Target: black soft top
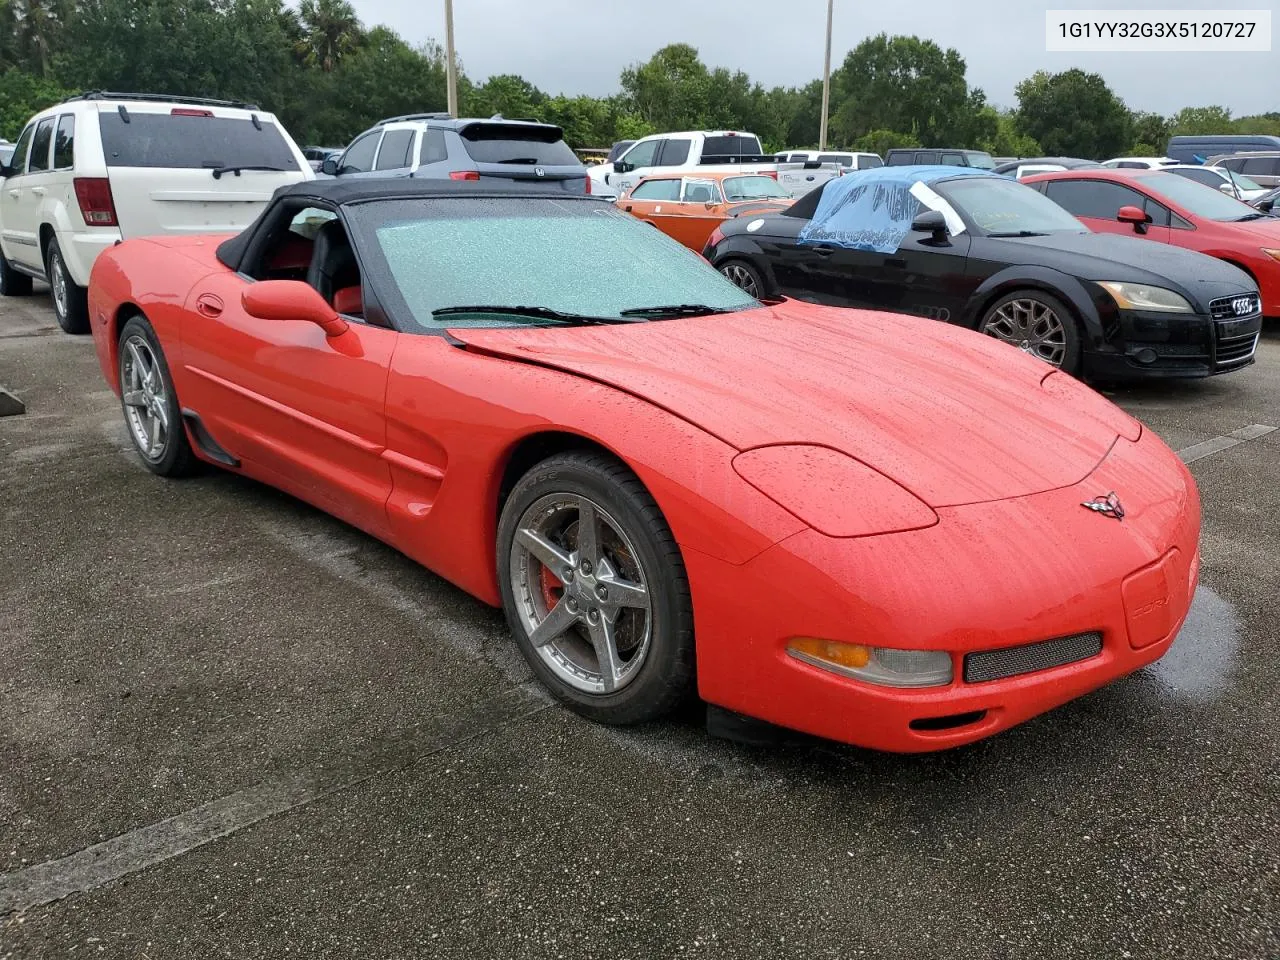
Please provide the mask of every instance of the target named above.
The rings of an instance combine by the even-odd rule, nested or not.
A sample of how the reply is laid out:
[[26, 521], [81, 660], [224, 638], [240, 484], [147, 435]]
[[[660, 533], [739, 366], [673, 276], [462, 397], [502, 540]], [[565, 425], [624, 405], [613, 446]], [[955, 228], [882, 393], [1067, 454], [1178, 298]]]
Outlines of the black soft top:
[[392, 178], [327, 178], [301, 181], [276, 189], [270, 202], [256, 220], [238, 234], [219, 245], [216, 252], [218, 260], [233, 270], [239, 269], [243, 256], [264, 218], [282, 201], [317, 201], [329, 206], [338, 207], [371, 201], [425, 199], [527, 198], [607, 202], [602, 198], [572, 194], [536, 183], [526, 186], [514, 181], [494, 183], [482, 181], [462, 181], [396, 177]]

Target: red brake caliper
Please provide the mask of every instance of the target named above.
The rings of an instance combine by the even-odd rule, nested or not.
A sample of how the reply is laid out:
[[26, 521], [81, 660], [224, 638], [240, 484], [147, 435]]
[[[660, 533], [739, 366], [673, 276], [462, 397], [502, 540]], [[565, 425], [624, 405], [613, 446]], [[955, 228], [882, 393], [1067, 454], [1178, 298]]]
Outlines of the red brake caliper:
[[559, 601], [563, 591], [563, 582], [549, 568], [543, 565], [541, 579], [542, 596], [547, 610], [551, 611]]

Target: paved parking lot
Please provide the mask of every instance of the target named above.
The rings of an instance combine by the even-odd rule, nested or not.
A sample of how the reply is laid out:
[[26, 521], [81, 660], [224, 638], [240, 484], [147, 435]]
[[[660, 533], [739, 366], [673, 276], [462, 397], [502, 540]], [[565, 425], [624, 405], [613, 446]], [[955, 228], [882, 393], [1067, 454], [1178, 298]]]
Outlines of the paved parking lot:
[[[1205, 503], [1202, 587], [1186, 629], [1164, 662], [996, 739], [942, 755], [895, 758], [816, 742], [754, 748], [708, 738], [697, 715], [634, 731], [595, 727], [543, 699], [508, 639], [501, 617], [378, 543], [271, 489], [214, 471], [180, 484], [152, 477], [134, 461], [116, 401], [102, 382], [90, 340], [61, 335], [43, 297], [0, 301], [0, 381], [27, 401], [27, 415], [0, 420], [0, 958], [512, 957], [1267, 958], [1280, 957], [1280, 430], [1209, 454], [1192, 463]], [[1115, 398], [1180, 450], [1255, 424], [1280, 426], [1280, 330], [1270, 329], [1254, 368], [1210, 381], [1125, 388]]]

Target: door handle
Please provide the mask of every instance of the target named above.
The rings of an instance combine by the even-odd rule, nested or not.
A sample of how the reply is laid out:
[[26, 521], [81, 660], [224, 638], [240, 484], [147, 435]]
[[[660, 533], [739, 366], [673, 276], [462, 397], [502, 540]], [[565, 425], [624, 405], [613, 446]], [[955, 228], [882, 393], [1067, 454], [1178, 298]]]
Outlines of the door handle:
[[32, 193], [38, 196], [42, 196], [46, 195], [47, 191], [45, 187], [38, 186], [32, 188]]
[[197, 298], [196, 305], [197, 312], [206, 317], [211, 318], [216, 318], [220, 316], [224, 308], [223, 301], [217, 296], [210, 294], [202, 294]]
[[897, 258], [890, 258], [885, 261], [886, 267], [906, 269], [907, 263], [905, 259]]
[[18, 198], [21, 194], [21, 189], [10, 189], [8, 192], [11, 197]]
[[822, 257], [829, 257], [835, 252], [835, 248], [827, 245], [818, 245], [813, 248], [815, 254]]

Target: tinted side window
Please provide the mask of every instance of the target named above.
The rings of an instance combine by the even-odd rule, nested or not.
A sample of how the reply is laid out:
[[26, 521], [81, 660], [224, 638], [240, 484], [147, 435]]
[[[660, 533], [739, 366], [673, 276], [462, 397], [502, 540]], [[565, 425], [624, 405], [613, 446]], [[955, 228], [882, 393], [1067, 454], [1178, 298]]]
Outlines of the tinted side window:
[[944, 165], [966, 166], [967, 162], [963, 155], [959, 153], [949, 153], [945, 152], [941, 154], [940, 163]]
[[1217, 165], [1234, 172], [1241, 172], [1246, 159], [1242, 157], [1228, 157], [1218, 162]]
[[1203, 184], [1216, 187], [1225, 181], [1223, 177], [1217, 173], [1206, 170], [1177, 170], [1176, 174]]
[[12, 166], [18, 174], [24, 172], [32, 136], [35, 128], [34, 124], [30, 124], [21, 133], [16, 144], [11, 162]]
[[879, 156], [859, 156], [857, 164], [857, 169], [861, 170], [878, 168], [884, 165]]
[[428, 128], [423, 134], [420, 152], [419, 163], [424, 164], [442, 162], [448, 158], [446, 142], [442, 130]]
[[30, 155], [29, 172], [45, 171], [49, 169], [50, 161], [50, 152], [56, 118], [50, 117], [40, 121], [36, 128], [32, 143]]
[[1122, 161], [1115, 164], [1115, 167], [1129, 169], [1149, 169], [1149, 165], [1143, 162], [1129, 161]]
[[637, 144], [627, 153], [623, 156], [622, 160], [633, 167], [637, 168], [653, 166], [658, 149], [663, 141], [659, 140], [652, 140]]
[[375, 169], [379, 170], [396, 169], [410, 166], [409, 158], [414, 136], [414, 130], [395, 130], [385, 133], [378, 155]]
[[709, 136], [705, 138], [702, 151], [704, 156], [720, 156], [731, 155], [735, 156], [756, 155], [761, 155], [763, 151], [758, 139], [754, 137], [732, 136]]
[[[1280, 174], [1280, 158], [1264, 157], [1260, 158], [1249, 158], [1244, 161], [1242, 170], [1239, 166], [1228, 168], [1246, 175], [1275, 176]], [[1224, 161], [1223, 166], [1227, 166], [1227, 162]]]
[[680, 191], [680, 179], [656, 179], [646, 181], [637, 186], [631, 194], [633, 199], [642, 200], [653, 200], [674, 201], [678, 200]]
[[914, 163], [919, 164], [935, 164], [939, 162], [936, 153], [930, 152], [917, 152], [915, 155]]
[[689, 139], [668, 139], [664, 143], [657, 165], [662, 166], [675, 166], [685, 163], [688, 159], [691, 143]]
[[54, 154], [53, 167], [58, 170], [74, 168], [74, 137], [75, 119], [73, 114], [64, 114], [59, 118], [54, 143]]
[[359, 138], [349, 146], [339, 163], [339, 174], [367, 172], [372, 169], [374, 154], [381, 131], [374, 131]]
[[1101, 181], [1075, 180], [1049, 181], [1046, 195], [1075, 216], [1099, 219], [1114, 220], [1121, 206], [1132, 205], [1143, 209], [1145, 197], [1136, 191], [1120, 185]]
[[1162, 204], [1150, 198], [1144, 198], [1144, 203], [1142, 208], [1151, 218], [1152, 225], [1157, 226], [1170, 226], [1171, 213], [1170, 209]]

